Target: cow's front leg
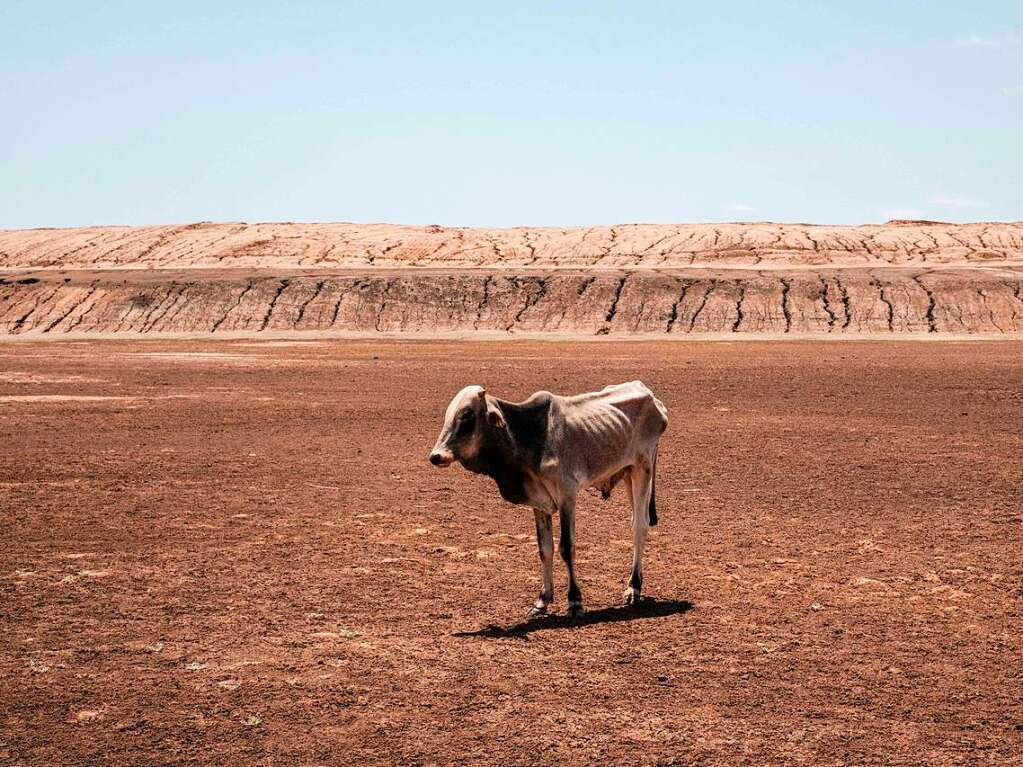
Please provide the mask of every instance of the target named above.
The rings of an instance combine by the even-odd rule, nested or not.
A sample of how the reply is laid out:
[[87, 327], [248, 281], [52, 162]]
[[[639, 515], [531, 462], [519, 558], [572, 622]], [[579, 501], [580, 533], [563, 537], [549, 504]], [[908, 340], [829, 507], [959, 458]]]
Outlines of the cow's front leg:
[[559, 507], [560, 523], [560, 537], [559, 542], [560, 554], [566, 565], [569, 579], [568, 598], [568, 617], [572, 619], [578, 619], [583, 612], [582, 596], [576, 580], [574, 564], [575, 544], [575, 504], [574, 498], [562, 502]]
[[529, 617], [536, 617], [546, 614], [549, 606], [553, 601], [553, 539], [552, 518], [550, 514], [544, 511], [534, 510], [537, 543], [539, 555], [542, 565], [542, 590], [529, 612]]

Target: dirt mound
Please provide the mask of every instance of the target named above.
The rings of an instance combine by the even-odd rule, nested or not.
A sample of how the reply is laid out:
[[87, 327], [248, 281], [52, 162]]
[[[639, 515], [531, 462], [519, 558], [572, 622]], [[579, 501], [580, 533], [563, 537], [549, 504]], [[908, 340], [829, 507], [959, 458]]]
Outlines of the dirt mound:
[[149, 333], [205, 334], [325, 331], [335, 333], [518, 333], [566, 335], [728, 333], [809, 334], [968, 333], [1010, 334], [1023, 332], [1023, 225], [892, 222], [886, 226], [826, 227], [797, 224], [633, 225], [585, 229], [477, 229], [337, 224], [194, 224], [182, 227], [104, 228], [0, 232], [0, 335], [85, 333], [102, 334]]
[[843, 226], [762, 223], [702, 225], [626, 225], [607, 227], [486, 229], [344, 224], [293, 224], [197, 223], [181, 226], [16, 230], [0, 231], [0, 269], [229, 268], [263, 269], [380, 267], [509, 268], [609, 268], [748, 267], [934, 265], [961, 265], [992, 261], [1023, 263], [1023, 223], [950, 225], [919, 222], [893, 222], [889, 225]]
[[651, 271], [558, 272], [518, 274], [497, 271], [423, 272], [298, 275], [236, 275], [190, 271], [171, 276], [101, 272], [67, 278], [53, 275], [31, 282], [21, 280], [0, 285], [0, 334], [135, 333], [223, 334], [295, 331], [436, 333], [481, 331], [570, 335], [728, 333], [811, 334], [916, 333], [1023, 333], [1023, 269], [981, 270], [850, 269], [770, 271], [689, 269], [671, 273]]

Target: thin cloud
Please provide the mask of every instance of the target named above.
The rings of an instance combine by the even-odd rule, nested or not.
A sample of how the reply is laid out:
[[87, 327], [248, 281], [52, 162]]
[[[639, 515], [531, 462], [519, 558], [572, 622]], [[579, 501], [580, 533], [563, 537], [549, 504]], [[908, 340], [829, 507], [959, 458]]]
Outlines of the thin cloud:
[[1019, 43], [1020, 39], [1018, 35], [1014, 33], [1010, 33], [999, 37], [987, 37], [975, 34], [971, 34], [956, 41], [959, 47], [966, 47], [995, 49], [1013, 46]]
[[987, 202], [964, 196], [956, 195], [936, 195], [929, 200], [933, 204], [948, 207], [971, 208], [983, 208], [988, 206]]
[[755, 210], [752, 206], [742, 203], [734, 203], [727, 206], [727, 209], [731, 212], [751, 212]]

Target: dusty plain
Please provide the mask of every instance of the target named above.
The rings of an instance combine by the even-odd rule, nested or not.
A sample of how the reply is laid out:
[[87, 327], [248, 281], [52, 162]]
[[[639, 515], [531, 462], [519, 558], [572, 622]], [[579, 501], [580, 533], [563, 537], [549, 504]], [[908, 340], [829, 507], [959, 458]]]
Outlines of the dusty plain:
[[[0, 343], [0, 763], [7, 765], [628, 764], [1013, 765], [1023, 754], [1023, 531], [1021, 527], [1023, 342], [513, 342], [77, 339]], [[541, 388], [572, 393], [636, 377], [651, 385], [672, 411], [659, 462], [659, 523], [647, 547], [645, 605], [632, 610], [618, 606], [632, 546], [625, 500], [586, 497], [579, 508], [580, 575], [589, 616], [577, 627], [555, 618], [523, 622], [539, 576], [530, 512], [503, 503], [488, 480], [425, 462], [445, 405], [455, 388], [473, 381], [515, 400]], [[557, 569], [558, 610], [564, 610], [564, 572]]]

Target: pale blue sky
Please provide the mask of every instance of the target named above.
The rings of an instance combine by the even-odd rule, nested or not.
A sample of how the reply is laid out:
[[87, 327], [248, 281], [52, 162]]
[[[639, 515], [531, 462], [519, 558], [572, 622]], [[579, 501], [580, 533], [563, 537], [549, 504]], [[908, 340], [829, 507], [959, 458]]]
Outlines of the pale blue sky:
[[624, 2], [502, 3], [190, 2], [53, 2], [2, 0], [0, 4], [0, 227], [167, 223], [207, 220], [379, 221], [453, 225], [549, 225], [756, 220], [856, 223], [915, 216], [951, 220], [1023, 220], [1023, 2]]

